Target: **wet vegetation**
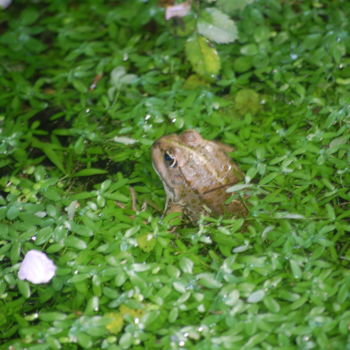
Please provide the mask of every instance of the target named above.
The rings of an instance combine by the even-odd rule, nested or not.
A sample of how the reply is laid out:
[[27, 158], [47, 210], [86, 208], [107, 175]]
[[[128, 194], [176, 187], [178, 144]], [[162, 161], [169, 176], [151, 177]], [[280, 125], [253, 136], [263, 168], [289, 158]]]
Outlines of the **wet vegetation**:
[[[120, 1], [16, 0], [0, 14], [0, 349], [285, 349], [348, 349], [350, 342], [350, 247], [349, 242], [350, 220], [350, 132], [350, 3], [346, 1], [225, 0], [193, 2], [191, 12], [182, 17], [165, 18], [167, 4], [154, 1]], [[173, 229], [169, 217], [162, 218], [165, 196], [162, 183], [152, 168], [150, 150], [152, 143], [162, 135], [194, 128], [206, 138], [219, 140], [235, 147], [232, 156], [246, 175], [241, 187], [250, 210], [246, 219], [228, 218], [203, 218], [195, 225], [185, 221]], [[19, 267], [26, 253], [32, 249], [45, 252], [58, 268], [50, 283], [34, 284], [18, 278]]]

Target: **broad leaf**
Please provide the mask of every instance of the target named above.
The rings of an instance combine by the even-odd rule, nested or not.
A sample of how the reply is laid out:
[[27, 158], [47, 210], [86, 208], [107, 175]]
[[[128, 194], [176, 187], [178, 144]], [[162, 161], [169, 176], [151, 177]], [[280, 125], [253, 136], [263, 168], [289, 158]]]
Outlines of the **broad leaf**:
[[237, 39], [237, 29], [234, 21], [230, 19], [227, 15], [217, 9], [213, 8], [207, 8], [201, 15], [197, 25], [198, 32], [209, 39], [218, 43], [231, 43]]

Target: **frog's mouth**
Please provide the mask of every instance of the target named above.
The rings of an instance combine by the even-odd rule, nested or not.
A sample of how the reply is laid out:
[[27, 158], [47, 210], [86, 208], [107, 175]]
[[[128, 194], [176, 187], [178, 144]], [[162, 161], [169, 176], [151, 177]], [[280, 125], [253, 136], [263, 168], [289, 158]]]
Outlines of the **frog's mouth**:
[[206, 191], [201, 194], [205, 195], [211, 193], [215, 191], [220, 190], [224, 188], [229, 188], [229, 187], [234, 185], [238, 182], [236, 181], [234, 182], [222, 185], [219, 186]]

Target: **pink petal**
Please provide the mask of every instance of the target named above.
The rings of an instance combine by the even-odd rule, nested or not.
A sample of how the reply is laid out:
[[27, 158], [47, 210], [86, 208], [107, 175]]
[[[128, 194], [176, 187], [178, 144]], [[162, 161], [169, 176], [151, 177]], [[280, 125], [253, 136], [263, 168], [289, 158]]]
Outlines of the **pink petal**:
[[165, 17], [167, 21], [168, 20], [173, 17], [183, 17], [187, 15], [189, 13], [190, 9], [190, 4], [187, 2], [183, 2], [183, 3], [171, 6], [166, 7]]
[[11, 4], [12, 0], [0, 0], [0, 7], [4, 9], [6, 8]]
[[25, 256], [21, 264], [18, 274], [19, 279], [23, 280], [27, 280], [35, 284], [46, 283], [50, 281], [55, 274], [56, 267], [52, 261], [48, 258], [46, 254], [40, 251], [34, 250], [29, 250]]

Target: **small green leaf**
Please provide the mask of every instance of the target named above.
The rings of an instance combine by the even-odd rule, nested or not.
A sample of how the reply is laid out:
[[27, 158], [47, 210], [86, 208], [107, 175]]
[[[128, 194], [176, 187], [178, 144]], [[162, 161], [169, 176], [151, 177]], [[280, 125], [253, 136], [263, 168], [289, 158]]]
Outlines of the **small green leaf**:
[[67, 317], [67, 315], [63, 313], [59, 312], [41, 312], [39, 315], [39, 319], [45, 321], [50, 322], [57, 321], [61, 321], [66, 319]]
[[108, 179], [104, 181], [101, 185], [101, 191], [105, 192], [103, 191], [105, 191], [111, 186], [112, 182], [110, 179]]
[[74, 223], [72, 223], [71, 226], [72, 233], [73, 232], [84, 237], [89, 237], [93, 236], [93, 232], [91, 228], [85, 225], [81, 225]]
[[226, 191], [227, 193], [238, 192], [244, 189], [253, 187], [253, 185], [249, 184], [239, 184], [232, 186], [227, 189]]
[[17, 205], [15, 203], [14, 205], [10, 206], [8, 210], [7, 211], [6, 216], [8, 220], [13, 220], [17, 218], [20, 212], [20, 211]]
[[93, 168], [87, 168], [89, 169], [84, 169], [79, 171], [72, 176], [77, 177], [79, 177], [88, 176], [104, 174], [108, 173], [108, 171], [103, 169]]
[[245, 72], [252, 68], [252, 62], [251, 58], [247, 56], [242, 56], [244, 57], [239, 57], [235, 60], [234, 65], [234, 70], [239, 73]]
[[194, 265], [192, 260], [188, 258], [184, 257], [182, 257], [180, 261], [180, 267], [184, 273], [189, 273], [191, 274], [193, 269], [193, 265]]
[[245, 56], [254, 56], [259, 52], [256, 44], [247, 44], [240, 49], [240, 53]]
[[83, 154], [85, 148], [84, 139], [85, 138], [80, 137], [75, 143], [73, 148], [74, 148], [75, 153], [79, 155]]
[[260, 343], [263, 343], [263, 340], [268, 337], [268, 334], [264, 332], [265, 333], [259, 333], [255, 334], [249, 338], [248, 342], [245, 345], [245, 346], [247, 349], [251, 349], [255, 348], [254, 346]]
[[343, 135], [345, 136], [341, 136], [334, 139], [330, 142], [329, 147], [331, 149], [333, 148], [338, 149], [339, 147], [344, 145], [348, 143], [350, 136], [348, 135]]
[[209, 288], [217, 289], [222, 287], [222, 283], [215, 279], [214, 275], [210, 273], [202, 273], [197, 276], [201, 284], [206, 287]]
[[219, 56], [217, 52], [214, 48], [210, 47], [208, 42], [203, 36], [194, 35], [188, 39], [186, 43], [186, 53], [187, 57], [191, 64], [194, 71], [198, 74], [204, 78], [208, 80], [213, 80], [220, 70], [220, 60]]
[[262, 185], [268, 184], [270, 182], [280, 174], [276, 172], [271, 172], [273, 173], [270, 173], [261, 179], [259, 184]]
[[93, 314], [99, 310], [99, 298], [96, 296], [94, 296], [89, 299], [91, 300], [89, 300], [85, 310], [85, 314]]
[[237, 0], [233, 1], [223, 0], [217, 0], [216, 2], [218, 7], [222, 9], [224, 12], [228, 13], [233, 14], [237, 11], [241, 10], [251, 2], [250, 0]]
[[290, 308], [291, 310], [295, 310], [298, 309], [308, 301], [308, 297], [304, 296], [303, 297], [299, 297], [297, 300], [290, 304]]
[[14, 240], [14, 241], [11, 248], [10, 255], [11, 263], [14, 264], [18, 262], [21, 250], [21, 242], [18, 240]]
[[262, 290], [258, 290], [252, 293], [248, 296], [247, 301], [249, 303], [257, 303], [264, 299], [265, 295], [265, 292]]
[[135, 83], [138, 79], [137, 75], [133, 74], [128, 74], [126, 73], [126, 69], [122, 66], [118, 66], [113, 69], [111, 73], [110, 83], [114, 88], [119, 89], [124, 85], [127, 85]]
[[25, 298], [29, 298], [31, 294], [30, 286], [28, 282], [27, 281], [17, 280], [17, 285], [20, 292]]
[[172, 308], [169, 314], [168, 319], [170, 323], [172, 323], [176, 321], [178, 317], [179, 313], [179, 309], [177, 307], [173, 307], [175, 308]]
[[173, 286], [176, 291], [182, 294], [186, 292], [186, 285], [183, 283], [179, 281], [177, 281], [173, 283]]
[[277, 313], [280, 311], [280, 306], [278, 302], [273, 298], [269, 296], [266, 296], [263, 301], [265, 305], [269, 310], [270, 312]]
[[36, 236], [36, 242], [35, 240], [36, 245], [40, 246], [41, 245], [48, 241], [51, 238], [52, 234], [52, 227], [48, 226], [50, 227], [45, 227], [38, 232]]
[[57, 151], [59, 147], [53, 144], [45, 142], [42, 142], [34, 138], [32, 140], [32, 146], [41, 150], [55, 166], [65, 174], [65, 170], [63, 164], [63, 156], [62, 151]]
[[126, 274], [122, 271], [120, 271], [120, 272], [116, 274], [115, 279], [115, 283], [117, 287], [119, 287], [123, 285], [127, 279], [127, 278]]
[[75, 284], [85, 280], [91, 277], [90, 275], [86, 273], [87, 274], [77, 274], [72, 277], [68, 280], [68, 283], [72, 283]]
[[74, 79], [72, 82], [72, 84], [76, 90], [77, 90], [82, 93], [86, 93], [88, 90], [86, 85], [82, 82], [80, 80]]
[[290, 262], [291, 269], [294, 277], [295, 278], [299, 279], [301, 277], [302, 273], [301, 269], [297, 261], [293, 259], [291, 259]]
[[65, 241], [66, 245], [69, 247], [75, 248], [81, 250], [86, 249], [87, 247], [87, 243], [86, 245], [85, 241], [84, 241], [73, 236], [69, 236], [71, 237], [67, 237], [67, 239]]
[[236, 304], [239, 299], [240, 295], [239, 291], [235, 290], [231, 291], [231, 292], [224, 295], [223, 300], [226, 305], [233, 306]]
[[79, 333], [76, 335], [78, 344], [84, 348], [91, 348], [93, 344], [92, 340], [90, 336], [84, 333]]
[[34, 23], [38, 18], [39, 16], [40, 15], [38, 10], [33, 7], [29, 7], [21, 12], [20, 17], [20, 21], [22, 25], [30, 25]]
[[340, 304], [344, 303], [348, 297], [349, 293], [349, 287], [348, 283], [343, 283], [339, 289], [337, 296], [337, 299]]
[[59, 189], [53, 186], [50, 186], [50, 187], [42, 191], [44, 197], [45, 197], [53, 201], [59, 201], [61, 199], [61, 195]]

